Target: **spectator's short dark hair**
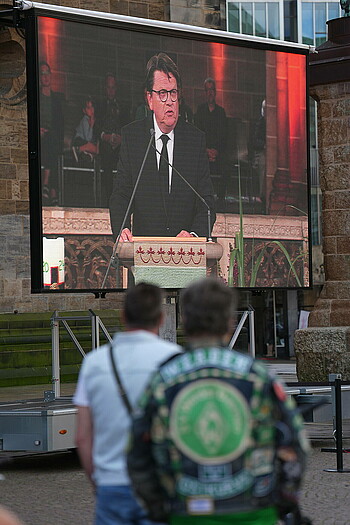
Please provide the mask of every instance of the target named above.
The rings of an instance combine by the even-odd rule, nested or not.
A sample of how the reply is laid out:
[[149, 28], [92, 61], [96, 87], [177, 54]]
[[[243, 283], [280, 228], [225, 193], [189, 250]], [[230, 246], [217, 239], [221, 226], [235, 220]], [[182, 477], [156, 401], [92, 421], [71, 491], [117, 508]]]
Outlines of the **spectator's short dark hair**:
[[107, 79], [110, 77], [114, 78], [115, 81], [116, 79], [116, 74], [114, 72], [110, 71], [108, 71], [107, 73], [106, 71], [105, 78], [105, 82], [107, 82]]
[[201, 336], [205, 335], [212, 336], [222, 336], [226, 334], [230, 327], [230, 321], [233, 317], [236, 306], [236, 298], [232, 289], [216, 278], [206, 278], [191, 285], [182, 292], [180, 300], [184, 331], [189, 336]]
[[174, 76], [177, 82], [177, 87], [179, 91], [181, 88], [181, 78], [177, 66], [171, 58], [165, 53], [160, 53], [150, 58], [147, 64], [146, 69], [146, 77], [145, 81], [146, 89], [149, 93], [152, 91], [154, 83], [154, 75], [155, 71], [162, 71], [169, 77], [170, 73]]
[[39, 68], [40, 70], [42, 66], [46, 66], [51, 74], [51, 68], [49, 64], [44, 60], [41, 60], [39, 63]]
[[89, 95], [86, 95], [82, 100], [82, 109], [85, 109], [88, 103], [89, 103], [90, 101], [95, 108], [95, 102], [93, 97]]
[[216, 82], [212, 77], [208, 77], [204, 82], [204, 87], [206, 90], [206, 86], [208, 83], [213, 84], [214, 90], [216, 93]]
[[125, 297], [124, 310], [125, 320], [129, 328], [148, 329], [155, 327], [159, 323], [162, 312], [162, 304], [163, 294], [161, 289], [157, 286], [146, 283], [140, 283], [128, 290]]

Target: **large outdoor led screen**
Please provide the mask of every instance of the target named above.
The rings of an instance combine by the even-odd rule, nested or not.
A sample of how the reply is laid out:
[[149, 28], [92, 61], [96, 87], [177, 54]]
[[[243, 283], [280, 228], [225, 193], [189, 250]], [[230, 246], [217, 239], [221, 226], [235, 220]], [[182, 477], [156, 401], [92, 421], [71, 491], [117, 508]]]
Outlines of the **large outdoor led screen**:
[[71, 291], [121, 289], [140, 279], [156, 280], [165, 288], [182, 287], [190, 280], [209, 273], [221, 276], [230, 286], [252, 288], [281, 287], [293, 288], [309, 286], [308, 137], [307, 127], [306, 48], [256, 39], [248, 40], [223, 33], [130, 19], [69, 9], [60, 11], [36, 8], [27, 15], [29, 128], [32, 234], [32, 290]]

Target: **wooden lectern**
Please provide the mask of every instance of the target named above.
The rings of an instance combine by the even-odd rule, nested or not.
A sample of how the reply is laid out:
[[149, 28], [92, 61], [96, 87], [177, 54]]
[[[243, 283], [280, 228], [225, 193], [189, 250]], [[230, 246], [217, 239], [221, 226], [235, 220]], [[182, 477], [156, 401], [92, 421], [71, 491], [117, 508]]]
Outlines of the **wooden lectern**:
[[132, 270], [135, 279], [135, 283], [143, 281], [150, 282], [164, 288], [184, 288], [191, 282], [206, 276], [208, 268], [212, 267], [222, 256], [223, 249], [220, 244], [213, 242], [207, 242], [206, 238], [192, 237], [134, 237], [132, 242], [124, 242], [119, 245], [117, 253], [122, 265]]

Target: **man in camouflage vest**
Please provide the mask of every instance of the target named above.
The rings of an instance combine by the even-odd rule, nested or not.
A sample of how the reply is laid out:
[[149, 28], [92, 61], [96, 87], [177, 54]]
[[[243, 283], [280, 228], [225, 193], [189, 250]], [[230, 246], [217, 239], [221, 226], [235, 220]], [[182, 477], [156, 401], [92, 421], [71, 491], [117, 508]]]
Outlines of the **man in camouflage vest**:
[[217, 279], [207, 279], [195, 283], [183, 292], [181, 303], [184, 329], [189, 341], [185, 353], [174, 356], [161, 365], [142, 398], [135, 414], [128, 460], [128, 467], [135, 492], [147, 508], [152, 520], [177, 525], [251, 524], [272, 525], [282, 516], [297, 506], [297, 494], [304, 469], [308, 444], [304, 434], [302, 419], [292, 399], [287, 396], [283, 387], [276, 379], [271, 377], [263, 365], [249, 356], [231, 350], [226, 347], [228, 334], [233, 330], [234, 293]]

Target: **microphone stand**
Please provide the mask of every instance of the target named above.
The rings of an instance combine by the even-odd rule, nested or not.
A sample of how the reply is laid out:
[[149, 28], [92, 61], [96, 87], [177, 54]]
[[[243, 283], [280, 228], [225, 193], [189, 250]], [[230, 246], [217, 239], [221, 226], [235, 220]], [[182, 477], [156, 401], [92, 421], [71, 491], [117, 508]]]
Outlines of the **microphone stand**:
[[207, 209], [208, 232], [208, 239], [207, 237], [208, 242], [213, 242], [211, 235], [211, 212], [210, 208], [208, 204], [205, 200], [198, 192], [190, 183], [169, 161], [156, 147], [157, 146], [151, 145], [160, 156], [175, 172], [181, 179], [195, 194], [206, 207]]
[[117, 249], [119, 245], [120, 239], [133, 202], [134, 197], [138, 187], [139, 183], [144, 167], [151, 145], [155, 132], [153, 128], [151, 128], [150, 131], [151, 136], [139, 171], [128, 205], [125, 214], [117, 237], [114, 245], [112, 253], [105, 275], [102, 285], [101, 289], [104, 289], [106, 282], [111, 266], [115, 268], [118, 267], [118, 260]]

